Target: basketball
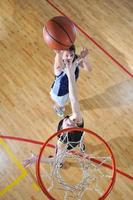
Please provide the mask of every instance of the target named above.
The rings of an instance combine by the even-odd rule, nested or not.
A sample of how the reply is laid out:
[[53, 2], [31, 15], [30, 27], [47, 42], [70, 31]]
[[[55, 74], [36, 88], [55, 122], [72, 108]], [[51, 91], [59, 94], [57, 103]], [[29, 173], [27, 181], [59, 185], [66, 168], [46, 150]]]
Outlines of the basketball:
[[43, 29], [43, 36], [45, 41], [50, 48], [57, 50], [65, 50], [69, 48], [74, 42], [76, 38], [76, 30], [75, 26], [72, 21], [67, 18], [68, 17], [62, 16], [57, 16], [49, 20], [46, 24]]

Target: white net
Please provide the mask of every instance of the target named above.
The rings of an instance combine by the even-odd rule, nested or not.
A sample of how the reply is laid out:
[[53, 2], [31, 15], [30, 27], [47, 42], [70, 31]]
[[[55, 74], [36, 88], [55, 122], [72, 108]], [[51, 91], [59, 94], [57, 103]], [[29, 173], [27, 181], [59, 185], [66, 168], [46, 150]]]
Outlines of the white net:
[[[113, 171], [107, 168], [106, 165], [112, 165], [112, 161], [111, 157], [104, 146], [100, 149], [98, 148], [95, 152], [92, 148], [93, 153], [88, 150], [90, 145], [92, 147], [91, 141], [89, 146], [89, 143], [84, 142], [83, 135], [81, 140], [77, 142], [76, 147], [68, 151], [68, 147], [73, 147], [73, 143], [69, 141], [69, 137], [68, 137], [67, 132], [64, 138], [65, 144], [58, 146], [56, 150], [56, 154], [54, 149], [50, 150], [48, 146], [46, 147], [45, 152], [41, 159], [41, 172], [40, 172], [42, 180], [46, 187], [48, 192], [58, 200], [67, 200], [74, 199], [72, 200], [91, 199], [97, 199], [103, 195], [108, 186], [110, 182], [112, 177]], [[67, 136], [67, 142], [65, 141]], [[54, 156], [50, 156], [51, 153]], [[53, 142], [55, 145], [55, 140]], [[56, 142], [58, 143], [58, 139]]]

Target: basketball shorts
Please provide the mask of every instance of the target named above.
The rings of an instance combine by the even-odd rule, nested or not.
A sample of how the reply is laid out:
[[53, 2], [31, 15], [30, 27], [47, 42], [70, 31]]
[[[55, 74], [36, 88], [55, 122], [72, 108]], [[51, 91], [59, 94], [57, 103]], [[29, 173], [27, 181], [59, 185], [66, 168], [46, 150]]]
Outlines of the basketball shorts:
[[63, 96], [58, 96], [54, 94], [52, 90], [51, 89], [50, 93], [52, 100], [58, 104], [59, 106], [64, 107], [69, 100], [69, 94], [67, 94]]

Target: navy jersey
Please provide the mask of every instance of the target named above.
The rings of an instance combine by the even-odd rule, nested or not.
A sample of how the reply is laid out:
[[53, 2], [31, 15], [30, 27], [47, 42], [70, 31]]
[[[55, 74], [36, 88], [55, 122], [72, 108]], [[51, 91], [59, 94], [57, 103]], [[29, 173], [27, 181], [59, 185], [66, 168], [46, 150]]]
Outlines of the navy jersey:
[[[63, 96], [69, 93], [69, 86], [67, 74], [66, 75], [65, 71], [62, 71], [60, 75], [56, 76], [55, 75], [55, 80], [52, 85], [51, 88], [52, 91], [55, 95], [59, 96]], [[79, 66], [77, 65], [75, 72], [75, 80], [77, 80], [79, 75]], [[75, 57], [73, 61], [74, 62], [78, 57], [76, 54]]]

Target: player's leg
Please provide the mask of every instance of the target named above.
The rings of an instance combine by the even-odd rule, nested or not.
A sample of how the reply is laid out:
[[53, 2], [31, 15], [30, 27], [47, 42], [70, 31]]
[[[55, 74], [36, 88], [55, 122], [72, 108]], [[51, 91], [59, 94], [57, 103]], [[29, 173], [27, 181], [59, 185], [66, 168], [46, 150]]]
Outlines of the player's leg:
[[51, 90], [50, 94], [52, 99], [55, 103], [53, 107], [57, 115], [61, 117], [64, 117], [65, 107], [65, 106], [67, 103], [69, 99], [69, 94], [67, 94], [63, 96], [58, 96], [53, 93], [52, 90]]

